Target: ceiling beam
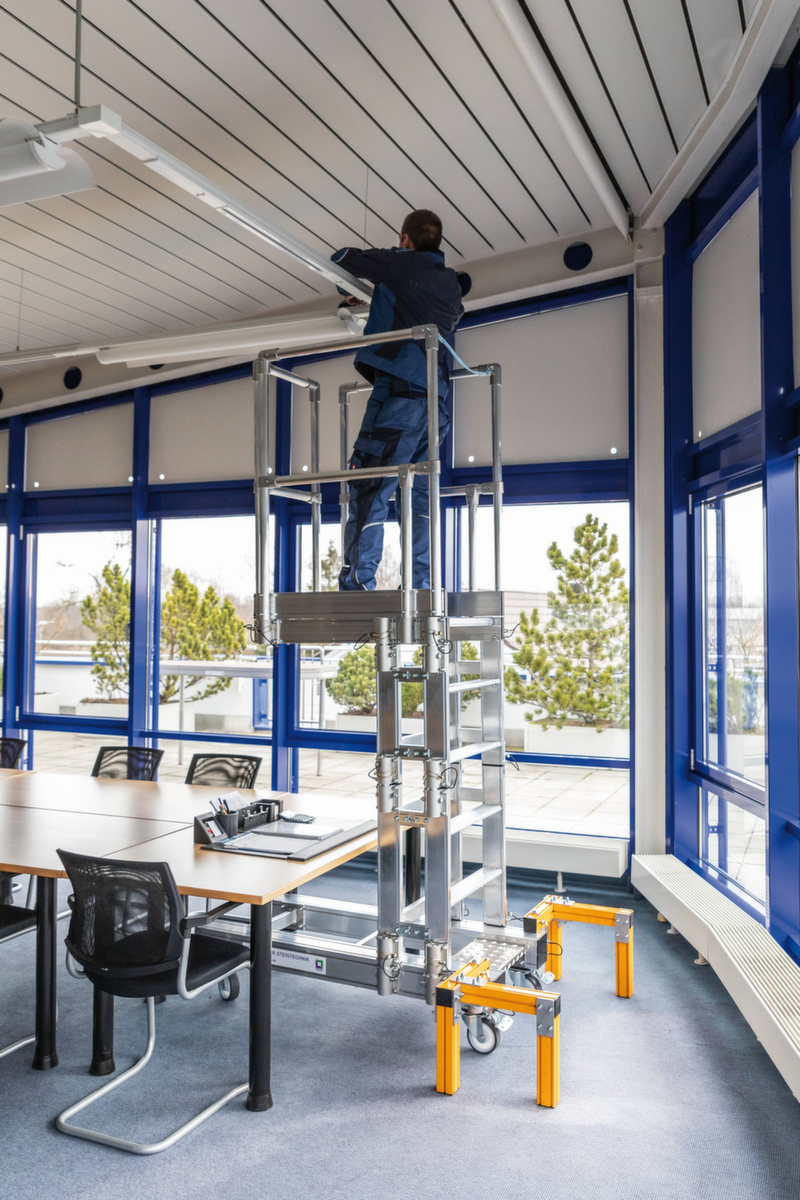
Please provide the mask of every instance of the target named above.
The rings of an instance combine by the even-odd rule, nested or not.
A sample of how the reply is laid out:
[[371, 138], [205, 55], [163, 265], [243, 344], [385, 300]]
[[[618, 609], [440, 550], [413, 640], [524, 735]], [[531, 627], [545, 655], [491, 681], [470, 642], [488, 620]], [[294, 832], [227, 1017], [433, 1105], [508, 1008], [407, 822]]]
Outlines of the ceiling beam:
[[648, 228], [663, 225], [682, 200], [693, 191], [751, 108], [766, 76], [776, 59], [798, 13], [798, 0], [763, 0], [755, 12], [728, 70], [725, 80], [641, 211], [637, 224]]
[[491, 4], [542, 95], [546, 103], [612, 222], [627, 240], [630, 235], [630, 216], [552, 66], [539, 41], [516, 0], [491, 0]]

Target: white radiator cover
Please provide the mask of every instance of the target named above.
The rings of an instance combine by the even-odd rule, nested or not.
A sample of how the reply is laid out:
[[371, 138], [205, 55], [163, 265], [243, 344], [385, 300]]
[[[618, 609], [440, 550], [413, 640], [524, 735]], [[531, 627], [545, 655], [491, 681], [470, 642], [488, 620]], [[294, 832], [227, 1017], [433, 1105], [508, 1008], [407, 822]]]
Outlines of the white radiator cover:
[[800, 1099], [800, 968], [778, 944], [763, 926], [672, 855], [633, 855], [631, 870], [632, 883], [712, 966], [796, 1098]]

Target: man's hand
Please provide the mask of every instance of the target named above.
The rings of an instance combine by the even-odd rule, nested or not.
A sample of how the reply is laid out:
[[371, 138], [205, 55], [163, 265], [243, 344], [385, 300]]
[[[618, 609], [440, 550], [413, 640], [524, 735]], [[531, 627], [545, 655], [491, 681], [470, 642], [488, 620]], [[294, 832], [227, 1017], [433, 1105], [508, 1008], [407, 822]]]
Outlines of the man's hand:
[[349, 307], [357, 306], [365, 302], [364, 301], [352, 295], [347, 295], [339, 306], [351, 306]]

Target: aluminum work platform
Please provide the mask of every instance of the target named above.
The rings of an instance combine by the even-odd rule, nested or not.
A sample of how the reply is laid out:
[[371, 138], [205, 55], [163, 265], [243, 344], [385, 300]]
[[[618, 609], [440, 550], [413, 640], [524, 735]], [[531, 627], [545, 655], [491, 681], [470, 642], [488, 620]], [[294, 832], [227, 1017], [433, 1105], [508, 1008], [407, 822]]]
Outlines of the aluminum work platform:
[[[543, 987], [546, 941], [507, 927], [505, 837], [503, 685], [504, 600], [500, 582], [502, 489], [501, 428], [501, 372], [497, 364], [454, 370], [453, 377], [489, 382], [492, 425], [492, 481], [466, 488], [440, 489], [438, 410], [438, 332], [433, 325], [369, 337], [362, 341], [417, 340], [424, 343], [428, 366], [428, 462], [349, 470], [348, 398], [365, 387], [356, 383], [340, 387], [340, 470], [319, 471], [319, 385], [278, 365], [281, 350], [262, 352], [254, 366], [256, 418], [256, 587], [253, 632], [258, 643], [340, 643], [374, 646], [377, 678], [377, 754], [375, 768], [378, 833], [378, 906], [291, 894], [275, 905], [274, 940], [276, 966], [293, 964], [329, 980], [376, 989], [381, 996], [399, 993], [422, 997], [433, 1006], [437, 985], [468, 957], [489, 960], [493, 978]], [[400, 497], [402, 586], [397, 591], [325, 592], [320, 591], [320, 491], [322, 483], [339, 483], [343, 527], [351, 486], [361, 478], [396, 477]], [[298, 499], [311, 505], [313, 591], [270, 593], [269, 511], [272, 497]], [[270, 459], [268, 405], [270, 375], [306, 390], [311, 404], [311, 473], [276, 477]], [[441, 585], [441, 496], [464, 495], [468, 514], [468, 591], [446, 593]], [[411, 500], [414, 477], [427, 475], [430, 531], [431, 589], [412, 589]], [[476, 592], [475, 519], [481, 493], [490, 494], [493, 507], [495, 590]], [[409, 683], [423, 685], [423, 733], [402, 736], [402, 686]], [[475, 825], [482, 829], [482, 864], [465, 876], [462, 867], [462, 833]], [[501, 1019], [470, 1009], [469, 1041], [484, 1053], [491, 1040], [480, 1020], [496, 1029]], [[480, 694], [480, 730], [461, 728], [464, 693]], [[403, 767], [410, 759], [422, 763], [423, 789], [404, 788]], [[353, 347], [351, 341], [338, 345], [291, 347], [292, 359]], [[464, 786], [461, 765], [467, 759], [480, 759], [480, 785]], [[464, 902], [471, 897], [482, 898], [482, 921], [467, 921]]]

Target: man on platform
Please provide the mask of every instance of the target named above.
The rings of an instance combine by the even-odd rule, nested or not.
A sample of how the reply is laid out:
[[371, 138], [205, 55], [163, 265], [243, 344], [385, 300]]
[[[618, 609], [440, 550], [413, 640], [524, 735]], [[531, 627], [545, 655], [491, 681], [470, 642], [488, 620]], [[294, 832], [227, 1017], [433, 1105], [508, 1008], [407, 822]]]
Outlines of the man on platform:
[[[469, 276], [446, 267], [441, 249], [442, 223], [430, 210], [417, 210], [406, 216], [397, 248], [365, 250], [345, 247], [331, 257], [354, 275], [375, 284], [365, 335], [435, 323], [443, 337], [451, 334], [464, 313], [462, 299], [472, 285]], [[354, 359], [359, 373], [374, 385], [350, 462], [351, 469], [425, 461], [428, 457], [427, 405], [427, 369], [424, 343], [407, 341], [365, 345]], [[379, 478], [352, 485], [339, 590], [373, 590], [383, 550], [384, 528], [390, 500], [397, 487], [397, 478]], [[413, 588], [430, 588], [427, 476], [415, 476], [412, 497]], [[450, 425], [445, 399], [449, 383], [444, 347], [439, 347], [439, 435], [441, 443]], [[347, 303], [359, 303], [350, 296]]]

